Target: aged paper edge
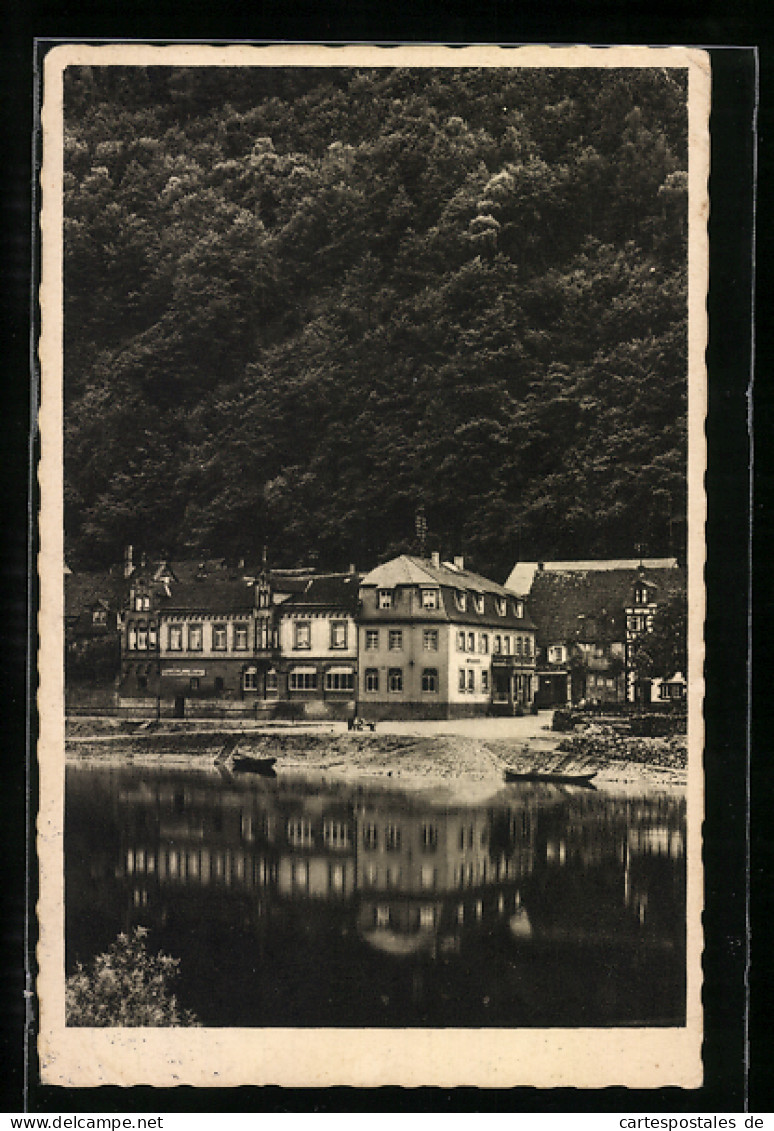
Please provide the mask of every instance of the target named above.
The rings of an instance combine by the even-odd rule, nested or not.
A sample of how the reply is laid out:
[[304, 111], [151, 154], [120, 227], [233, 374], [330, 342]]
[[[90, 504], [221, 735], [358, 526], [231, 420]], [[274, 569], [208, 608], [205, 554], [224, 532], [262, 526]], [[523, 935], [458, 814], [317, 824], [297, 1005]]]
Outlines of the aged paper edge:
[[[141, 1085], [421, 1086], [536, 1087], [698, 1087], [702, 1084], [702, 874], [704, 589], [706, 498], [704, 493], [706, 390], [710, 64], [707, 52], [689, 48], [496, 46], [451, 48], [414, 45], [392, 48], [353, 45], [334, 48], [296, 45], [164, 46], [110, 43], [96, 47], [71, 44], [53, 47], [45, 57], [42, 116], [43, 160], [41, 175], [41, 378], [39, 483], [41, 492], [39, 570], [39, 804], [36, 839], [40, 863], [38, 915], [39, 1068], [43, 1084], [64, 1086]], [[457, 1030], [307, 1029], [67, 1029], [64, 1022], [64, 915], [63, 822], [64, 814], [63, 463], [63, 286], [62, 277], [63, 71], [67, 65], [78, 65], [337, 66], [680, 67], [689, 71], [689, 455], [688, 459], [689, 693], [689, 753], [687, 799], [687, 1022], [685, 1028]]]

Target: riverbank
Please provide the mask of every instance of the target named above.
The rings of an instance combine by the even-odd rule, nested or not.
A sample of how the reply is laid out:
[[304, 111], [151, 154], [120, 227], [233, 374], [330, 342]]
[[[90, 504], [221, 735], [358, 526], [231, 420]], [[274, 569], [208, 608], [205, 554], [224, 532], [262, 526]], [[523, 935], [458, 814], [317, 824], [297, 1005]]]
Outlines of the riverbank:
[[379, 724], [376, 732], [349, 732], [344, 724], [224, 724], [221, 720], [167, 721], [140, 724], [114, 719], [68, 719], [66, 753], [68, 761], [97, 761], [103, 763], [159, 763], [207, 766], [213, 763], [225, 740], [237, 733], [239, 753], [260, 757], [275, 757], [278, 772], [320, 772], [348, 778], [368, 777], [393, 778], [408, 786], [463, 778], [469, 782], [502, 779], [506, 768], [522, 772], [595, 773], [599, 787], [626, 785], [681, 787], [685, 784], [685, 761], [664, 758], [663, 739], [616, 739], [614, 743], [601, 735], [583, 741], [585, 730], [571, 736], [550, 731], [550, 714], [540, 717]]

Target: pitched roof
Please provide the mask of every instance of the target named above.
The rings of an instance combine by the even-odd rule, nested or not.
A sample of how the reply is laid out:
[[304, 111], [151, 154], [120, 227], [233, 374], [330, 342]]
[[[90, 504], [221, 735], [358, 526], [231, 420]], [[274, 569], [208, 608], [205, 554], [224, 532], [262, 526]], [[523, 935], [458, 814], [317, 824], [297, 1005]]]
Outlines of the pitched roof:
[[65, 614], [67, 618], [79, 616], [83, 612], [97, 604], [104, 603], [110, 609], [118, 610], [122, 606], [126, 590], [126, 583], [122, 577], [108, 571], [93, 571], [88, 572], [68, 572], [64, 576]]
[[512, 597], [514, 592], [489, 579], [465, 569], [461, 569], [449, 562], [443, 562], [436, 567], [431, 560], [406, 555], [402, 555], [377, 567], [364, 576], [361, 585], [382, 588], [393, 588], [400, 585], [413, 585], [422, 586], [435, 585]]
[[624, 608], [631, 603], [634, 585], [640, 580], [655, 588], [655, 600], [661, 601], [673, 594], [685, 591], [685, 572], [676, 566], [640, 570], [638, 561], [634, 568], [608, 568], [604, 570], [589, 570], [582, 568], [537, 572], [529, 592], [528, 601], [531, 616], [537, 627], [538, 644], [543, 646], [555, 642], [607, 642], [624, 640]]
[[161, 611], [170, 614], [176, 612], [186, 613], [191, 612], [222, 614], [250, 612], [256, 603], [254, 589], [241, 580], [215, 580], [208, 577], [200, 580], [173, 586], [169, 597], [163, 597], [159, 603]]
[[295, 608], [308, 606], [323, 607], [349, 607], [354, 611], [357, 605], [360, 580], [361, 575], [353, 573], [339, 574], [315, 575], [304, 579], [304, 586], [283, 603], [283, 608], [290, 606]]
[[677, 558], [647, 558], [643, 559], [601, 559], [543, 562], [531, 561], [517, 562], [504, 584], [511, 591], [524, 596], [529, 592], [536, 574], [540, 572], [566, 572], [570, 571], [603, 572], [622, 570], [635, 570], [642, 566], [647, 570], [673, 569], [678, 567]]

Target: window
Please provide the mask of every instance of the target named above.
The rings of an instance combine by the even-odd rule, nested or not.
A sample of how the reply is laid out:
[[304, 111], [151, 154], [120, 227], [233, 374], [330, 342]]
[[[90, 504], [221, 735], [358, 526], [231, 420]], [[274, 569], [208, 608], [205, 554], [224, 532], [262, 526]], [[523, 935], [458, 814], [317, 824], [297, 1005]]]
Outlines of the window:
[[328, 691], [354, 691], [354, 672], [350, 669], [331, 669], [326, 673], [325, 680], [325, 689]]
[[563, 646], [550, 646], [548, 650], [548, 659], [549, 663], [559, 663], [563, 662], [564, 656], [564, 650]]
[[524, 655], [528, 657], [532, 655], [533, 648], [532, 645], [532, 639], [527, 636], [524, 640]]
[[202, 651], [202, 625], [190, 625], [188, 629], [188, 648], [192, 651]]
[[347, 621], [332, 621], [331, 626], [330, 645], [331, 649], [345, 649], [347, 646]]
[[92, 624], [95, 626], [106, 626], [107, 622], [107, 612], [103, 609], [95, 609], [92, 613]]
[[288, 841], [295, 846], [304, 847], [310, 847], [313, 843], [313, 838], [311, 821], [307, 819], [293, 819], [288, 821], [287, 830]]
[[317, 672], [313, 669], [295, 668], [291, 670], [289, 677], [289, 690], [294, 691], [313, 691], [317, 689]]
[[438, 827], [434, 824], [427, 822], [422, 824], [421, 833], [421, 844], [424, 851], [436, 851], [438, 844]]
[[401, 846], [401, 829], [399, 825], [388, 824], [385, 828], [385, 849], [389, 851], [399, 851]]
[[420, 928], [426, 929], [431, 928], [435, 925], [435, 908], [431, 906], [424, 906], [420, 908], [419, 919]]
[[478, 614], [484, 614], [484, 598], [483, 594], [476, 594], [473, 598], [475, 610]]
[[458, 610], [464, 612], [467, 606], [467, 600], [465, 592], [456, 589], [455, 594], [455, 603]]
[[329, 847], [334, 848], [344, 848], [349, 847], [350, 839], [348, 826], [344, 823], [339, 821], [327, 820], [323, 826], [323, 836], [325, 844]]
[[224, 688], [224, 679], [221, 677], [216, 677], [214, 681], [214, 691], [219, 694], [223, 692]]
[[248, 629], [247, 625], [237, 624], [234, 629], [234, 648], [237, 650], [247, 650], [248, 646]]
[[365, 869], [365, 881], [368, 886], [378, 886], [378, 868], [373, 865], [368, 865]]
[[431, 865], [422, 865], [420, 872], [420, 887], [426, 890], [432, 890], [437, 887], [438, 871]]
[[522, 601], [518, 601], [514, 603], [514, 610], [516, 618], [523, 618], [524, 614], [524, 606]]
[[468, 632], [467, 637], [467, 651], [471, 652], [475, 652], [475, 632]]
[[379, 673], [377, 669], [373, 668], [365, 668], [364, 683], [365, 691], [373, 693], [379, 691]]
[[226, 625], [213, 625], [212, 636], [212, 644], [213, 650], [220, 651], [225, 651], [227, 647], [227, 630]]
[[635, 604], [648, 604], [648, 589], [644, 586], [639, 586], [635, 588], [634, 597]]
[[378, 830], [376, 824], [370, 823], [363, 826], [363, 845], [365, 849], [374, 850], [378, 849]]
[[378, 592], [378, 607], [382, 609], [392, 608], [393, 598], [392, 590], [386, 589], [380, 589]]
[[243, 691], [254, 692], [258, 690], [258, 678], [257, 669], [254, 667], [249, 667], [243, 671], [242, 683]]
[[434, 668], [425, 668], [422, 672], [421, 685], [422, 691], [426, 693], [438, 693], [438, 671]]
[[489, 672], [486, 670], [482, 670], [481, 675], [481, 688], [482, 692], [489, 692]]
[[519, 636], [515, 638], [515, 645], [516, 655], [520, 656], [522, 655], [523, 641], [523, 637]]
[[265, 682], [266, 692], [268, 694], [276, 695], [278, 692], [278, 674], [276, 669], [270, 669], [266, 674]]
[[457, 636], [457, 650], [464, 652], [466, 643], [466, 635], [464, 631], [458, 631]]
[[629, 625], [630, 631], [635, 633], [642, 632], [644, 628], [645, 620], [643, 616], [636, 615], [629, 617]]
[[398, 668], [390, 668], [388, 674], [388, 691], [394, 693], [399, 693], [403, 691], [403, 676], [402, 669]]
[[190, 677], [190, 690], [194, 691], [199, 690], [200, 682], [198, 677]]
[[438, 591], [435, 589], [422, 589], [422, 608], [427, 609], [436, 609], [438, 606]]
[[181, 651], [183, 644], [183, 631], [181, 625], [172, 625], [169, 629], [169, 651]]
[[511, 651], [511, 640], [510, 636], [506, 635], [503, 638], [503, 650], [504, 654], [509, 655]]
[[138, 675], [137, 680], [138, 688], [141, 690], [145, 690], [147, 687], [147, 676], [143, 675]]
[[466, 673], [465, 669], [459, 669], [459, 674], [458, 687], [460, 692], [464, 692], [466, 689]]
[[487, 633], [481, 633], [479, 641], [479, 651], [484, 654], [488, 654], [489, 648], [489, 638]]
[[156, 624], [151, 624], [148, 629], [148, 647], [156, 649], [158, 641]]
[[389, 632], [388, 645], [390, 650], [402, 650], [403, 644], [403, 634], [402, 630], [390, 630]]
[[148, 638], [147, 627], [144, 623], [137, 626], [137, 650], [147, 650], [148, 644]]
[[299, 620], [294, 622], [294, 630], [293, 645], [294, 649], [310, 649], [311, 645], [311, 625], [309, 621], [303, 621]]
[[506, 616], [507, 607], [507, 603], [505, 598], [499, 597], [496, 600], [496, 608], [498, 615], [502, 616]]
[[365, 646], [366, 650], [377, 650], [379, 647], [379, 630], [366, 630], [365, 635]]
[[502, 641], [501, 636], [498, 634], [493, 637], [493, 654], [500, 654], [502, 650]]
[[141, 595], [136, 595], [134, 601], [134, 610], [140, 612], [138, 611], [143, 611], [143, 599]]
[[472, 668], [467, 671], [467, 690], [471, 692], [475, 691], [475, 669]]
[[423, 632], [423, 650], [437, 652], [438, 650], [438, 630], [434, 629], [425, 629]]
[[389, 927], [390, 921], [390, 911], [389, 906], [379, 905], [374, 910], [374, 918], [376, 927], [381, 928], [385, 928]]

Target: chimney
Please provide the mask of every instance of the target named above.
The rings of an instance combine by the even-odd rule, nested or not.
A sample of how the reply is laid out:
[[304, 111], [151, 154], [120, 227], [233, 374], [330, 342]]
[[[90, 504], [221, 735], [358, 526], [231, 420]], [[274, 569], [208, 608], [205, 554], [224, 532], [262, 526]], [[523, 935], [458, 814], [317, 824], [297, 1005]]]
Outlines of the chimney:
[[464, 560], [463, 556], [459, 555], [455, 555], [453, 561], [454, 559], [454, 565], [457, 570], [462, 571], [464, 570]]
[[440, 569], [440, 555], [439, 551], [432, 551], [431, 556], [431, 562], [432, 566], [436, 569]]
[[349, 566], [349, 573], [352, 575], [356, 574], [356, 567], [355, 563], [350, 563]]
[[538, 571], [544, 571], [544, 564], [541, 560], [537, 563], [537, 567]]
[[125, 547], [124, 573], [124, 577], [129, 578], [134, 571], [133, 558], [133, 546], [130, 544]]

